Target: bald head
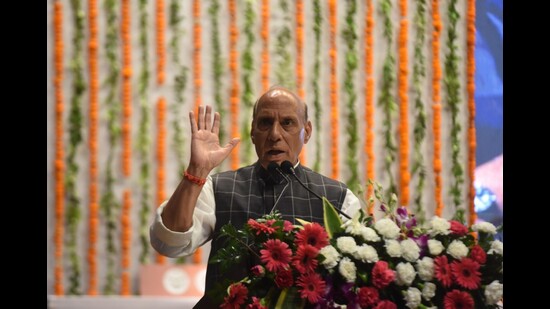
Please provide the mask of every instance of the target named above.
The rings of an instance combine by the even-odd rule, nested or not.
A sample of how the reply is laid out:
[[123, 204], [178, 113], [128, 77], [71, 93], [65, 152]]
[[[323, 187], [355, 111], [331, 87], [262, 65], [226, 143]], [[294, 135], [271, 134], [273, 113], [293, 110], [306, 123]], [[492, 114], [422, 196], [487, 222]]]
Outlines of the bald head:
[[264, 102], [278, 96], [284, 96], [292, 100], [297, 103], [299, 109], [299, 113], [303, 115], [304, 124], [308, 122], [308, 111], [307, 104], [297, 95], [289, 89], [282, 86], [273, 86], [265, 92], [255, 103], [253, 109], [253, 121], [256, 117], [258, 107]]

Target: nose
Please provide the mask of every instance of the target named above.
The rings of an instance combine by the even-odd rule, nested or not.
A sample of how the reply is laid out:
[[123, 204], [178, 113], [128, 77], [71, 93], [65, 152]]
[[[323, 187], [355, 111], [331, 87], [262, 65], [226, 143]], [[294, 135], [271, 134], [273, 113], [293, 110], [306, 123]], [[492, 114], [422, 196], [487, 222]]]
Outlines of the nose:
[[281, 140], [281, 131], [282, 129], [279, 123], [278, 122], [274, 122], [274, 123], [269, 131], [269, 135], [268, 136], [269, 140], [274, 141], [274, 142], [279, 140], [280, 138]]

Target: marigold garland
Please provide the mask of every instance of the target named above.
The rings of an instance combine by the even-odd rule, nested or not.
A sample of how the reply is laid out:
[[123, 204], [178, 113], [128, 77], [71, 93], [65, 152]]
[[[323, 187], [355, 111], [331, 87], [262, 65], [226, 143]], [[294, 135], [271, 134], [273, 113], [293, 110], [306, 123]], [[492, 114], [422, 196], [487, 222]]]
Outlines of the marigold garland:
[[330, 35], [329, 33], [330, 41], [329, 53], [330, 69], [330, 101], [331, 111], [330, 118], [332, 126], [331, 127], [331, 161], [332, 165], [331, 176], [334, 180], [339, 178], [339, 118], [338, 93], [337, 70], [337, 46], [336, 37], [337, 15], [337, 11], [336, 0], [329, 0], [329, 15]]
[[63, 126], [63, 112], [64, 108], [62, 87], [63, 85], [63, 54], [64, 50], [63, 39], [63, 4], [59, 1], [54, 1], [54, 67], [55, 71], [54, 76], [55, 106], [55, 159], [54, 163], [55, 191], [55, 219], [54, 242], [55, 246], [54, 253], [55, 260], [54, 277], [54, 293], [58, 296], [64, 295], [63, 278], [63, 249], [64, 227], [64, 209], [65, 199], [64, 174], [65, 170], [64, 159]]
[[[301, 99], [305, 101], [305, 92], [303, 86], [303, 57], [304, 23], [303, 4], [303, 0], [296, 0], [295, 3], [296, 13], [295, 11], [296, 29], [295, 39], [296, 41], [296, 87], [298, 95]], [[305, 145], [300, 153], [299, 157], [300, 163], [306, 165], [306, 145]]]
[[476, 111], [475, 106], [475, 72], [476, 68], [475, 57], [475, 35], [476, 31], [475, 27], [476, 9], [475, 10], [476, 0], [469, 0], [467, 4], [467, 72], [466, 76], [467, 80], [468, 110], [468, 172], [469, 180], [468, 205], [468, 210], [469, 216], [468, 221], [469, 225], [473, 225], [477, 218], [474, 205], [474, 199], [476, 194], [474, 186], [476, 162], [476, 139], [475, 116]]
[[398, 59], [399, 63], [398, 78], [398, 85], [399, 107], [400, 116], [399, 129], [399, 138], [400, 144], [399, 149], [400, 191], [399, 189], [400, 204], [408, 208], [409, 198], [409, 187], [410, 177], [408, 161], [409, 161], [409, 149], [408, 126], [408, 76], [408, 51], [407, 47], [408, 35], [407, 5], [407, 0], [400, 0], [399, 4], [401, 16], [398, 43]]
[[[166, 109], [166, 105], [165, 98], [161, 96], [158, 100], [156, 105], [157, 117], [157, 141], [156, 148], [157, 170], [157, 192], [156, 205], [160, 205], [164, 202], [166, 195], [164, 190], [165, 184], [165, 172], [164, 168], [165, 164], [165, 150], [166, 130], [165, 125]], [[156, 260], [158, 264], [165, 264], [166, 257], [162, 255], [157, 253], [156, 255], [157, 259]]]
[[118, 82], [120, 77], [120, 65], [118, 57], [119, 50], [117, 44], [119, 33], [118, 27], [119, 19], [117, 13], [117, 8], [116, 1], [112, 0], [107, 0], [104, 5], [106, 18], [105, 52], [108, 65], [108, 73], [104, 82], [108, 89], [108, 94], [104, 101], [107, 108], [108, 153], [104, 179], [105, 179], [105, 187], [100, 204], [105, 223], [106, 239], [105, 249], [107, 262], [107, 268], [103, 290], [103, 295], [111, 295], [115, 293], [115, 277], [116, 261], [119, 256], [115, 244], [115, 233], [118, 225], [116, 221], [120, 204], [117, 200], [114, 189], [115, 179], [113, 168], [113, 162], [116, 151], [118, 139], [120, 136], [120, 126], [117, 125], [120, 115], [119, 90]]
[[359, 184], [358, 159], [358, 141], [359, 143], [355, 105], [357, 95], [355, 89], [355, 72], [358, 67], [358, 58], [356, 48], [357, 35], [355, 27], [355, 17], [357, 10], [356, 0], [346, 1], [347, 5], [347, 10], [345, 18], [345, 27], [342, 32], [342, 35], [347, 49], [345, 53], [344, 84], [344, 89], [347, 101], [346, 107], [347, 117], [347, 130], [348, 136], [346, 161], [350, 175], [347, 181], [347, 185], [354, 193], [359, 194], [362, 188]]
[[[365, 145], [365, 152], [367, 156], [366, 170], [367, 180], [375, 180], [375, 173], [374, 134], [374, 68], [373, 64], [374, 54], [374, 42], [373, 31], [375, 23], [373, 15], [374, 10], [372, 0], [367, 0], [365, 32], [365, 59], [366, 83], [365, 106], [365, 112], [366, 130], [365, 134], [366, 138]], [[367, 201], [367, 212], [372, 216], [374, 212], [374, 186], [368, 181], [366, 195], [365, 197]]]
[[140, 31], [139, 42], [140, 48], [142, 52], [138, 89], [139, 94], [140, 116], [137, 143], [137, 149], [138, 155], [141, 161], [139, 183], [141, 195], [141, 206], [139, 215], [140, 223], [139, 235], [141, 246], [139, 261], [143, 264], [149, 263], [149, 255], [151, 247], [149, 241], [148, 226], [150, 223], [150, 206], [152, 202], [150, 199], [150, 186], [149, 173], [150, 169], [149, 160], [149, 149], [151, 142], [149, 134], [150, 123], [149, 116], [150, 112], [148, 96], [149, 77], [148, 34], [148, 21], [147, 4], [148, 0], [140, 0], [139, 5], [139, 33]]
[[165, 75], [165, 38], [165, 27], [164, 0], [156, 0], [156, 42], [157, 64], [157, 85], [164, 85]]
[[[229, 0], [229, 68], [231, 81], [230, 100], [231, 133], [232, 138], [239, 135], [239, 130], [238, 126], [239, 120], [239, 92], [238, 69], [238, 52], [237, 47], [238, 39], [237, 16], [235, 0]], [[239, 146], [236, 146], [234, 150], [231, 153], [231, 167], [234, 171], [239, 168]]]
[[435, 215], [441, 217], [444, 205], [442, 199], [442, 184], [441, 171], [442, 165], [440, 155], [441, 148], [440, 135], [441, 118], [440, 90], [441, 70], [439, 60], [439, 56], [440, 44], [439, 40], [442, 27], [439, 11], [439, 0], [432, 0], [432, 21], [433, 25], [432, 38], [432, 66], [433, 70], [432, 77], [432, 93], [433, 127], [433, 141], [434, 145], [433, 164], [434, 175], [435, 181], [434, 196], [436, 204], [435, 211]]
[[201, 15], [200, 0], [194, 0], [193, 3], [193, 63], [194, 93], [194, 110], [197, 114], [199, 107], [201, 104], [201, 87], [202, 83], [201, 76], [201, 49], [202, 45], [201, 40], [201, 22], [200, 24]]
[[314, 17], [313, 28], [315, 41], [314, 46], [314, 60], [313, 71], [311, 79], [311, 82], [313, 90], [313, 101], [315, 109], [315, 113], [314, 116], [316, 128], [314, 131], [315, 137], [315, 159], [313, 165], [313, 170], [319, 172], [321, 163], [321, 129], [322, 125], [321, 121], [322, 111], [322, 106], [320, 100], [320, 91], [319, 86], [321, 62], [321, 35], [323, 20], [320, 0], [313, 0], [314, 12]]
[[94, 0], [90, 0], [88, 4], [89, 18], [89, 59], [90, 88], [89, 127], [89, 151], [90, 155], [89, 166], [89, 177], [90, 181], [89, 192], [89, 228], [88, 261], [89, 265], [88, 286], [88, 295], [97, 295], [97, 254], [96, 250], [97, 240], [98, 219], [97, 184], [97, 131], [98, 109], [98, 102], [97, 98], [99, 85], [98, 79], [97, 50], [97, 34], [98, 30], [97, 23], [97, 2]]
[[123, 194], [123, 203], [121, 217], [121, 226], [122, 230], [121, 237], [121, 252], [122, 260], [121, 264], [122, 268], [121, 289], [121, 295], [126, 296], [131, 295], [130, 267], [131, 265], [131, 231], [132, 229], [130, 216], [131, 212], [131, 195], [130, 190], [125, 190]]
[[261, 76], [263, 91], [267, 91], [269, 88], [270, 80], [269, 76], [270, 68], [269, 38], [270, 30], [269, 32], [270, 9], [270, 0], [262, 0], [261, 9], [261, 34], [262, 42], [261, 63], [262, 61], [261, 70]]
[[85, 28], [84, 30], [85, 13], [80, 1], [71, 1], [71, 5], [75, 30], [73, 38], [73, 45], [74, 55], [70, 62], [73, 75], [72, 82], [73, 85], [71, 103], [69, 114], [69, 146], [67, 158], [67, 173], [65, 176], [65, 185], [67, 197], [66, 212], [67, 235], [66, 242], [66, 247], [69, 257], [70, 265], [68, 295], [81, 295], [82, 293], [80, 286], [80, 258], [78, 252], [78, 229], [81, 216], [81, 203], [77, 188], [77, 180], [79, 169], [76, 159], [77, 152], [82, 140], [82, 113], [81, 108], [82, 102], [82, 98], [86, 89], [83, 70], [84, 65], [83, 44]]
[[423, 147], [424, 141], [426, 134], [426, 122], [427, 122], [422, 92], [424, 79], [426, 75], [426, 69], [424, 51], [426, 32], [426, 0], [416, 0], [416, 10], [414, 18], [415, 24], [414, 60], [413, 73], [413, 90], [415, 98], [415, 113], [413, 118], [415, 119], [413, 131], [414, 135], [414, 153], [411, 171], [411, 178], [416, 176], [417, 180], [414, 197], [414, 202], [415, 208], [414, 212], [419, 223], [425, 222], [425, 213], [422, 200], [424, 192], [424, 186], [426, 175], [424, 164]]
[[123, 154], [122, 163], [123, 175], [129, 178], [131, 171], [131, 123], [132, 107], [131, 100], [132, 96], [131, 89], [132, 64], [131, 59], [131, 19], [130, 2], [127, 0], [123, 0], [122, 3], [121, 26], [122, 50], [123, 49], [122, 59], [123, 67], [122, 75], [123, 79], [122, 87], [122, 104], [123, 112], [122, 123], [123, 121], [122, 130]]
[[276, 62], [274, 71], [275, 75], [275, 83], [286, 87], [292, 89], [294, 88], [295, 80], [292, 78], [294, 73], [292, 69], [292, 56], [291, 58], [289, 47], [292, 41], [292, 33], [289, 25], [290, 19], [289, 5], [287, 0], [279, 0], [280, 14], [279, 22], [280, 28], [276, 30], [275, 53], [274, 57]]

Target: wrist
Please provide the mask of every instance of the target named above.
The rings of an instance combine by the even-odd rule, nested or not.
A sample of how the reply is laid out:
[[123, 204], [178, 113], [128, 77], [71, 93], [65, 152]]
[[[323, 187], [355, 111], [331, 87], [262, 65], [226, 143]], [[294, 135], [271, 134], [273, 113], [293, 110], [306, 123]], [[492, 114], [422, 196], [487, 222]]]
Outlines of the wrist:
[[192, 183], [201, 187], [206, 183], [206, 177], [202, 178], [203, 177], [196, 176], [188, 172], [188, 170], [185, 170], [183, 174], [185, 180], [192, 182]]

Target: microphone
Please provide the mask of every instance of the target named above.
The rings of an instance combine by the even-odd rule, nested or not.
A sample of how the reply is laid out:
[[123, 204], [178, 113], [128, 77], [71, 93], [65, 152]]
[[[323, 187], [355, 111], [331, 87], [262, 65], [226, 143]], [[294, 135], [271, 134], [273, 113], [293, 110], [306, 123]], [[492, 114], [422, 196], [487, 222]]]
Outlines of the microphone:
[[[286, 160], [281, 163], [281, 168], [283, 172], [293, 175], [295, 179], [299, 182], [301, 186], [305, 188], [306, 190], [314, 195], [321, 200], [323, 199], [323, 198], [313, 191], [302, 182], [298, 177], [291, 162], [287, 160]], [[339, 209], [335, 207], [333, 208], [341, 215], [349, 219], [351, 219], [351, 217]]]
[[286, 185], [283, 188], [281, 192], [274, 202], [273, 206], [270, 212], [271, 213], [272, 213], [278, 203], [283, 195], [283, 194], [291, 182], [289, 178], [282, 172], [280, 166], [276, 162], [272, 161], [268, 164], [267, 169], [271, 178], [275, 180], [273, 176], [276, 172], [281, 176], [287, 181]]

